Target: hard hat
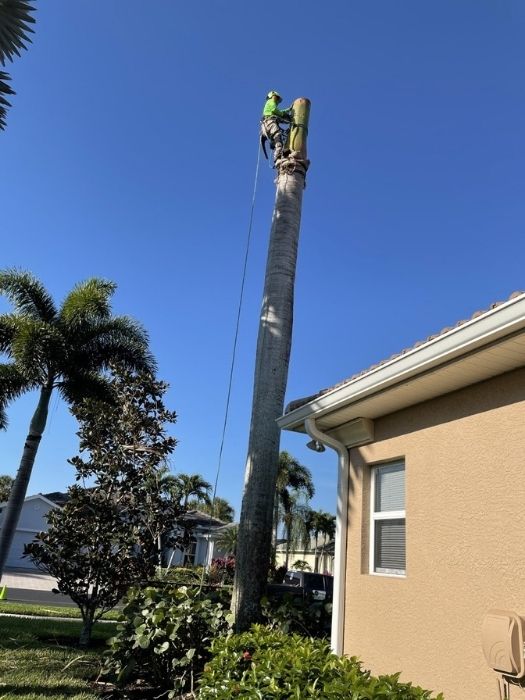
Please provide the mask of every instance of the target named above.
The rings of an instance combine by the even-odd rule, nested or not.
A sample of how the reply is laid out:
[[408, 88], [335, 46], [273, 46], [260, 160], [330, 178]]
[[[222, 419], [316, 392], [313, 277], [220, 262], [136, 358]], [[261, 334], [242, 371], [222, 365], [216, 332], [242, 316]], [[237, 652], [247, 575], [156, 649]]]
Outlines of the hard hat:
[[282, 98], [278, 92], [274, 91], [270, 91], [267, 96], [267, 99], [271, 99], [273, 97], [277, 97], [278, 101], [278, 102], [282, 101]]

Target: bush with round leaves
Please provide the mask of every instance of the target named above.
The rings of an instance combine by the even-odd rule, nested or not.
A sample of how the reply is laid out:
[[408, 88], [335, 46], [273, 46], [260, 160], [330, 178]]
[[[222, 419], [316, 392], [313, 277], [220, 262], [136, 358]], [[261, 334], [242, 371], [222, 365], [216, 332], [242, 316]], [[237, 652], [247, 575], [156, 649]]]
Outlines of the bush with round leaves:
[[248, 633], [215, 639], [212, 644], [212, 658], [206, 665], [200, 680], [198, 695], [199, 700], [231, 700], [237, 698], [244, 700], [260, 698], [266, 700], [304, 700], [308, 699], [329, 700], [444, 700], [442, 695], [433, 698], [430, 691], [399, 681], [399, 674], [375, 677], [365, 670], [356, 658], [340, 657], [332, 653], [326, 641], [287, 634], [255, 625]]
[[168, 698], [193, 690], [194, 681], [210, 658], [209, 648], [213, 640], [229, 633], [233, 621], [228, 611], [222, 603], [214, 601], [203, 591], [186, 587], [149, 587], [142, 589], [133, 587], [127, 594], [116, 636], [109, 640], [110, 649], [106, 657], [105, 674], [115, 680], [118, 685], [124, 685], [138, 680], [158, 690], [159, 695], [165, 693]]

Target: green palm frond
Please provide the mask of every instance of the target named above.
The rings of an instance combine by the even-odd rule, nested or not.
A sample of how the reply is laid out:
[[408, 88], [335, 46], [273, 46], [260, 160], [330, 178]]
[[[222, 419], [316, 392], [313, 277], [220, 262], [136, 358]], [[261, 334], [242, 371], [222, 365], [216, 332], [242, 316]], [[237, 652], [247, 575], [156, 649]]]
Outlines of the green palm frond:
[[116, 289], [116, 283], [98, 278], [91, 278], [76, 285], [64, 300], [60, 310], [60, 320], [70, 328], [77, 328], [93, 322], [98, 322], [111, 318], [111, 309], [110, 300]]
[[0, 352], [10, 355], [11, 344], [16, 333], [16, 331], [20, 324], [20, 317], [15, 314], [2, 314], [0, 317]]
[[108, 403], [114, 403], [115, 397], [113, 389], [109, 380], [94, 372], [86, 372], [78, 371], [59, 383], [57, 388], [64, 399], [71, 405], [77, 405], [86, 399], [101, 401]]
[[51, 324], [25, 317], [19, 317], [15, 332], [10, 344], [10, 355], [20, 369], [28, 378], [45, 383], [51, 366], [61, 367], [67, 354], [64, 339], [58, 329]]
[[[91, 338], [83, 343], [79, 350], [87, 367], [107, 369], [113, 363], [122, 364], [125, 368], [140, 371], [154, 372], [157, 364], [148, 348], [148, 335], [142, 326], [131, 318], [122, 316], [113, 318], [111, 322], [95, 324], [81, 332], [80, 339], [90, 334]], [[76, 357], [73, 361], [80, 361]]]
[[32, 42], [28, 34], [33, 32], [32, 27], [28, 26], [36, 21], [30, 14], [36, 10], [31, 3], [25, 0], [0, 0], [0, 64], [5, 65], [6, 60], [13, 60], [14, 55], [20, 56], [20, 50], [27, 48], [25, 43]]
[[6, 83], [12, 78], [6, 73], [0, 70], [0, 130], [4, 130], [6, 126], [6, 121], [7, 109], [11, 106], [10, 102], [6, 99], [5, 95], [13, 95], [15, 94], [14, 90]]
[[13, 400], [22, 394], [34, 387], [34, 384], [23, 375], [16, 366], [10, 363], [0, 364], [0, 429], [5, 429], [7, 426], [7, 417], [5, 411], [6, 406]]
[[42, 284], [30, 273], [20, 270], [8, 269], [0, 272], [0, 294], [4, 295], [12, 302], [16, 312], [39, 320], [48, 322], [54, 320], [57, 312], [52, 299]]

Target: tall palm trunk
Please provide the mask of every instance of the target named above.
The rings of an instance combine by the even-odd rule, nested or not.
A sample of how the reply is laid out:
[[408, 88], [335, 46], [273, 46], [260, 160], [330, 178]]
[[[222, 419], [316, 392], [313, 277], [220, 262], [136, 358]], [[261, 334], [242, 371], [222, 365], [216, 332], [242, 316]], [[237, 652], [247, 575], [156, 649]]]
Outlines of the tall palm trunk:
[[294, 120], [299, 126], [292, 130], [291, 155], [280, 162], [277, 183], [277, 190], [269, 246], [257, 346], [251, 421], [244, 490], [240, 521], [232, 609], [236, 617], [236, 631], [245, 630], [260, 617], [260, 601], [265, 592], [271, 553], [272, 530], [276, 484], [278, 469], [280, 431], [276, 421], [283, 411], [292, 334], [294, 286], [302, 200], [308, 162], [306, 158], [306, 130], [309, 113], [309, 101], [303, 98], [294, 102]]
[[31, 421], [29, 431], [25, 443], [20, 464], [9, 498], [2, 521], [2, 525], [0, 533], [0, 579], [1, 579], [23, 505], [36, 456], [42, 435], [46, 426], [49, 404], [53, 388], [53, 383], [51, 379], [41, 390], [38, 404]]

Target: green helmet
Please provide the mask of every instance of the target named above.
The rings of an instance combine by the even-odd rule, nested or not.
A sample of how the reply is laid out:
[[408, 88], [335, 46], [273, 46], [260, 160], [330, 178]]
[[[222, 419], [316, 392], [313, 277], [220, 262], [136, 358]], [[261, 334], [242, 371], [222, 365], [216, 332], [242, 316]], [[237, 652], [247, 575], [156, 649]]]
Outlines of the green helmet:
[[282, 98], [278, 92], [274, 91], [270, 91], [267, 95], [267, 99], [271, 99], [272, 97], [276, 97], [278, 102], [282, 102]]

